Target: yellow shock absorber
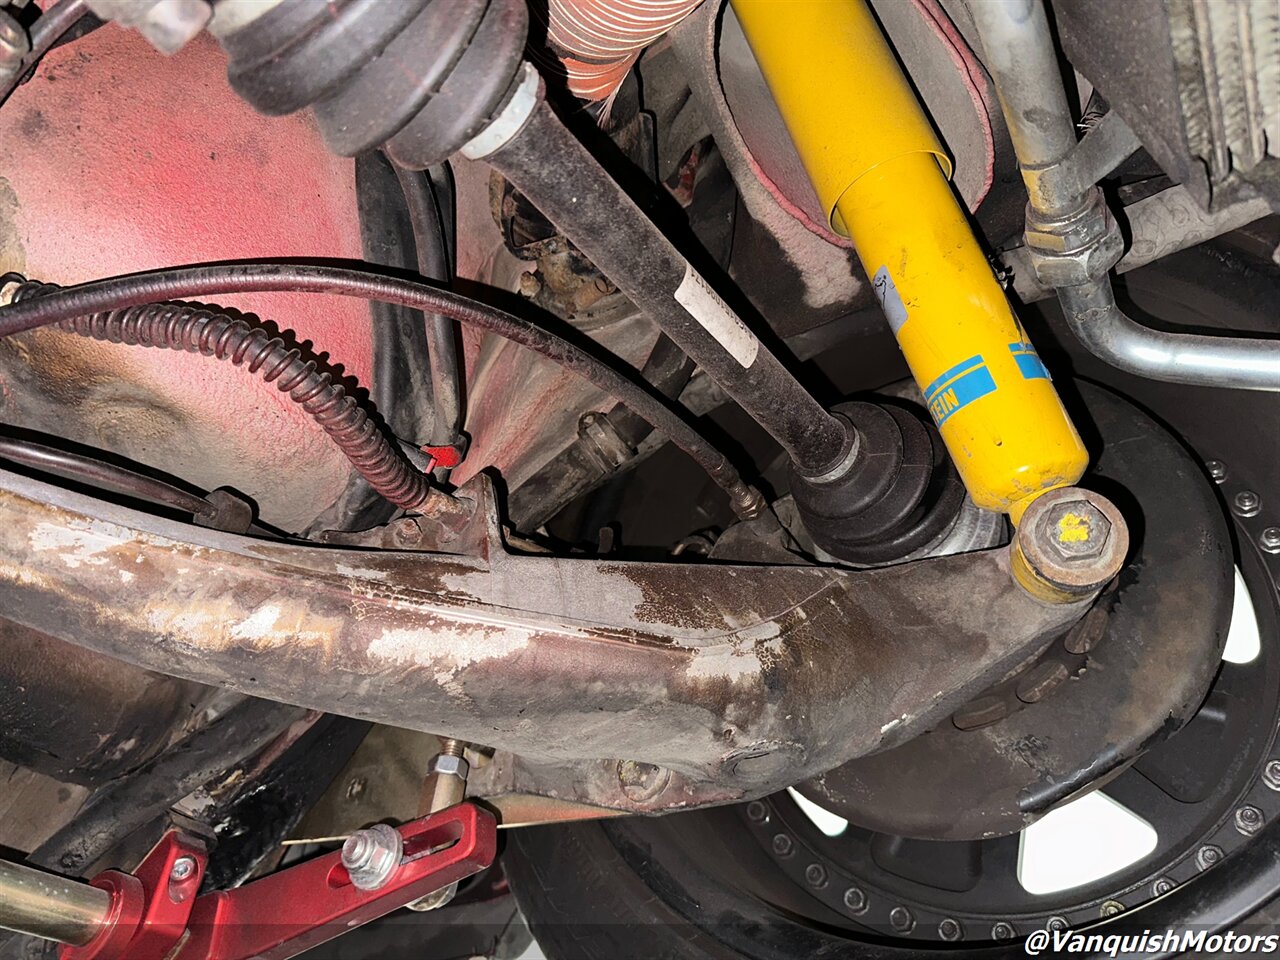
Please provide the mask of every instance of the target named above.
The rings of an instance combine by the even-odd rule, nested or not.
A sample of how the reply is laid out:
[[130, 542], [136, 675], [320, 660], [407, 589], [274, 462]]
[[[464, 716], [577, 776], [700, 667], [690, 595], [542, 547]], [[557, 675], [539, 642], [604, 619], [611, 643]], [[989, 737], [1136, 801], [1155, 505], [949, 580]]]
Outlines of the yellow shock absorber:
[[731, 0], [734, 9], [834, 230], [852, 241], [968, 491], [979, 506], [1008, 513], [1016, 524], [1027, 505], [1042, 492], [1075, 483], [1087, 468], [1087, 454], [1043, 366], [1011, 308], [948, 183], [952, 166], [864, 0]]

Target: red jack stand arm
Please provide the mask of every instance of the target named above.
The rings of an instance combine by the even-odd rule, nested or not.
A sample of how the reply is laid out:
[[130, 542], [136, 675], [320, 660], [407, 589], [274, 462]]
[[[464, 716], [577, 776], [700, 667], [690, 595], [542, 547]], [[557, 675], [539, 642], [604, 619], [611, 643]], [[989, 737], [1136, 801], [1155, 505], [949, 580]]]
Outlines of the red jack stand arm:
[[398, 828], [403, 844], [403, 859], [378, 890], [362, 890], [353, 885], [337, 851], [282, 870], [236, 889], [197, 896], [208, 855], [199, 841], [175, 831], [166, 834], [133, 875], [107, 870], [91, 883], [111, 893], [111, 905], [99, 934], [82, 947], [63, 946], [61, 960], [284, 960], [482, 870], [493, 862], [496, 851], [496, 824], [491, 814], [473, 804], [463, 803]]

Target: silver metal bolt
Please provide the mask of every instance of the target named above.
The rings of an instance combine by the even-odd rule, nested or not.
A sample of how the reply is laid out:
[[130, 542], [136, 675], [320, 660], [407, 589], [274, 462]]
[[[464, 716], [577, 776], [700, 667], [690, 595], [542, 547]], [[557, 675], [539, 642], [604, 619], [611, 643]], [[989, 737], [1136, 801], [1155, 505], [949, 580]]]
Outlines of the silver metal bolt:
[[1113, 917], [1123, 912], [1125, 908], [1121, 902], [1114, 900], [1107, 900], [1100, 906], [1100, 913], [1102, 917]]
[[1210, 844], [1206, 844], [1198, 850], [1195, 858], [1197, 866], [1201, 871], [1206, 870], [1218, 863], [1223, 859], [1223, 852], [1221, 848], [1215, 845]]
[[793, 843], [790, 837], [784, 834], [778, 834], [773, 837], [772, 845], [773, 851], [780, 856], [790, 856], [793, 851]]
[[1011, 924], [1003, 921], [999, 921], [994, 924], [991, 929], [991, 935], [993, 940], [1006, 940], [1015, 937], [1015, 931]]
[[1216, 460], [1208, 460], [1205, 465], [1210, 477], [1217, 483], [1221, 483], [1227, 478], [1227, 467], [1222, 461]]
[[859, 888], [855, 886], [847, 889], [843, 895], [843, 902], [846, 908], [856, 914], [864, 913], [867, 908], [867, 901], [864, 892]]
[[1260, 535], [1259, 542], [1263, 550], [1269, 553], [1280, 553], [1280, 527], [1272, 526], [1264, 529]]
[[1263, 826], [1265, 818], [1261, 810], [1251, 805], [1245, 805], [1236, 810], [1234, 819], [1235, 825], [1238, 831], [1247, 836], [1253, 835]]
[[915, 921], [913, 916], [908, 908], [904, 906], [896, 906], [891, 911], [889, 915], [890, 926], [896, 931], [900, 933], [906, 933], [911, 931], [915, 925]]
[[1168, 877], [1162, 877], [1155, 880], [1152, 885], [1152, 892], [1154, 896], [1162, 896], [1172, 891], [1176, 887], [1176, 883]]
[[1261, 500], [1256, 492], [1249, 490], [1245, 490], [1238, 493], [1233, 500], [1233, 512], [1242, 517], [1251, 517], [1257, 515], [1261, 508]]
[[812, 886], [816, 888], [822, 888], [826, 886], [828, 882], [828, 873], [824, 866], [818, 863], [812, 863], [806, 868], [805, 875], [807, 882]]
[[963, 929], [960, 923], [952, 918], [944, 918], [939, 924], [937, 930], [939, 938], [945, 941], [952, 942], [959, 940], [963, 935]]
[[170, 876], [170, 880], [174, 882], [180, 882], [186, 880], [196, 872], [197, 866], [195, 859], [189, 856], [181, 856], [176, 859], [171, 867]]
[[1263, 783], [1269, 788], [1274, 791], [1280, 792], [1280, 760], [1270, 760], [1265, 767], [1262, 776]]
[[753, 821], [762, 823], [767, 821], [768, 815], [768, 811], [765, 805], [759, 801], [753, 801], [747, 805], [746, 811], [748, 818]]
[[360, 890], [376, 890], [384, 886], [395, 870], [399, 867], [403, 853], [403, 842], [399, 832], [387, 824], [376, 824], [372, 827], [357, 831], [347, 838], [342, 847], [341, 862], [347, 870], [353, 885]]
[[1060, 916], [1052, 916], [1046, 920], [1045, 928], [1052, 931], [1061, 932], [1069, 929], [1070, 924], [1066, 919]]

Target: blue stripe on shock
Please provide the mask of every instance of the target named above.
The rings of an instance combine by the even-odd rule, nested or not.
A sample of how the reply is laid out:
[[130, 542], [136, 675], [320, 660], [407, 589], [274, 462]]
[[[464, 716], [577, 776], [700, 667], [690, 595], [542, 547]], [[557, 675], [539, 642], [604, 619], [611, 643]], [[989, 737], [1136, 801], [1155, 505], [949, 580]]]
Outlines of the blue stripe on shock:
[[1036, 353], [1033, 346], [1024, 342], [1009, 344], [1009, 348], [1024, 379], [1041, 379], [1052, 380], [1047, 369]]
[[950, 368], [937, 377], [925, 388], [924, 393], [926, 403], [930, 402], [935, 394], [952, 380], [974, 368], [985, 365], [981, 355], [976, 355]]
[[985, 364], [979, 364], [931, 391], [926, 400], [927, 405], [938, 427], [942, 426], [950, 417], [974, 401], [996, 391], [996, 384]]

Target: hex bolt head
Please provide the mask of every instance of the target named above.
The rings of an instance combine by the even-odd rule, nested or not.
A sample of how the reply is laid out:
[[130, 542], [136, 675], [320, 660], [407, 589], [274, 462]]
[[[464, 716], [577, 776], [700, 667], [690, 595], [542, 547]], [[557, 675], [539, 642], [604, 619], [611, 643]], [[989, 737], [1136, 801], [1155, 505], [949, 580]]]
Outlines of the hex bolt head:
[[384, 824], [376, 824], [372, 827], [356, 831], [347, 838], [342, 847], [341, 862], [348, 872], [353, 886], [362, 890], [376, 890], [384, 886], [401, 862], [403, 853], [403, 843], [400, 833], [391, 826]]
[[1262, 780], [1265, 786], [1274, 791], [1280, 792], [1280, 760], [1271, 760], [1266, 765], [1263, 771]]
[[1051, 931], [1061, 932], [1069, 929], [1070, 924], [1064, 917], [1058, 916], [1053, 916], [1048, 918], [1045, 924], [1045, 928]]
[[859, 888], [855, 886], [847, 889], [844, 893], [842, 899], [844, 904], [847, 909], [856, 914], [860, 914], [866, 911], [867, 907], [867, 900], [863, 891]]
[[1005, 940], [1014, 938], [1016, 932], [1011, 924], [1003, 921], [994, 923], [991, 929], [991, 936], [993, 940]]
[[828, 874], [826, 869], [822, 864], [816, 863], [812, 863], [806, 867], [805, 876], [808, 883], [812, 886], [819, 889], [825, 887], [828, 882]]
[[172, 882], [181, 882], [193, 876], [197, 869], [197, 864], [194, 858], [190, 856], [180, 856], [174, 862], [171, 868], [169, 877]]
[[1202, 871], [1206, 870], [1220, 862], [1223, 858], [1223, 852], [1221, 848], [1215, 845], [1207, 844], [1201, 847], [1197, 852], [1195, 860], [1198, 869]]
[[1280, 527], [1272, 526], [1264, 529], [1259, 537], [1259, 543], [1263, 550], [1269, 553], [1280, 553]]
[[1209, 460], [1204, 464], [1211, 478], [1216, 483], [1220, 484], [1227, 478], [1227, 467], [1222, 461], [1216, 460]]
[[1107, 498], [1088, 490], [1069, 487], [1049, 491], [1036, 497], [1026, 508], [1019, 523], [1012, 554], [1015, 575], [1022, 586], [1039, 599], [1055, 602], [1071, 601], [1094, 593], [1114, 577], [1122, 568], [1129, 549], [1129, 533], [1122, 514]]
[[776, 855], [784, 857], [790, 856], [794, 850], [793, 842], [790, 837], [785, 834], [776, 834], [772, 840], [772, 849]]
[[1085, 500], [1068, 500], [1056, 504], [1048, 510], [1042, 522], [1045, 526], [1046, 544], [1064, 561], [1095, 559], [1101, 554], [1111, 533], [1111, 524], [1108, 518], [1093, 504]]
[[890, 912], [889, 919], [891, 927], [897, 932], [902, 933], [906, 933], [911, 931], [915, 925], [915, 920], [910, 910], [906, 906], [895, 906]]
[[747, 805], [746, 811], [748, 818], [755, 822], [763, 823], [767, 821], [768, 817], [768, 810], [764, 803], [757, 801], [753, 801]]
[[945, 941], [952, 942], [959, 940], [963, 935], [963, 929], [961, 925], [957, 920], [948, 917], [943, 919], [939, 924], [937, 930], [939, 938]]
[[1237, 830], [1248, 837], [1257, 833], [1264, 824], [1265, 818], [1261, 810], [1253, 805], [1243, 805], [1235, 811], [1234, 822]]
[[1258, 494], [1250, 490], [1243, 490], [1235, 495], [1232, 505], [1233, 512], [1242, 517], [1252, 517], [1258, 514], [1261, 508], [1261, 500]]
[[1107, 900], [1100, 906], [1100, 915], [1103, 917], [1113, 917], [1118, 915], [1124, 911], [1124, 904], [1116, 900]]
[[464, 757], [448, 755], [442, 753], [436, 755], [429, 764], [428, 772], [433, 774], [456, 777], [465, 780], [469, 773], [469, 763]]
[[1154, 896], [1162, 896], [1170, 892], [1176, 888], [1176, 882], [1167, 877], [1162, 877], [1155, 880], [1152, 885], [1152, 892]]

